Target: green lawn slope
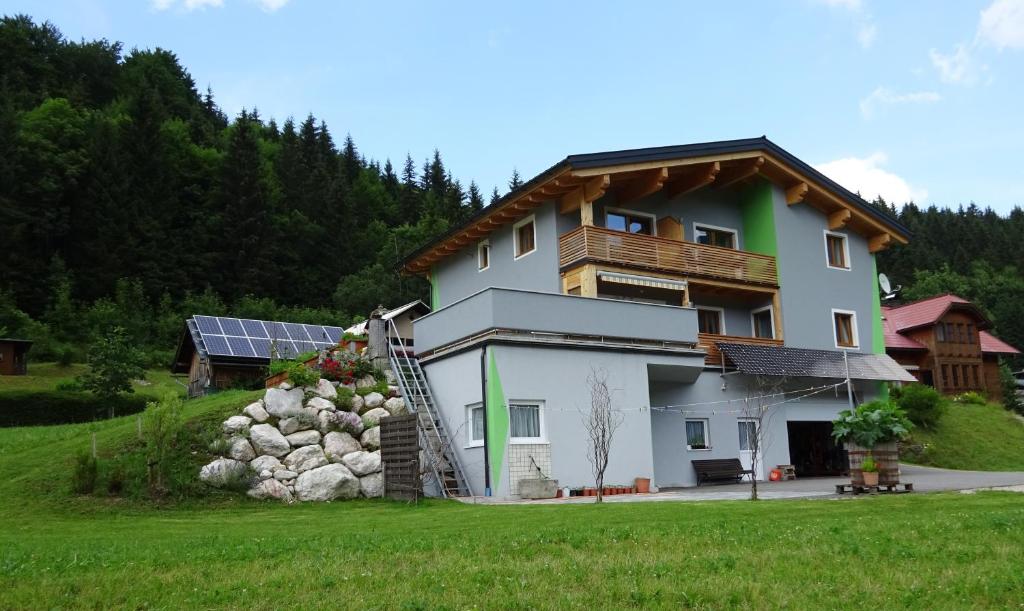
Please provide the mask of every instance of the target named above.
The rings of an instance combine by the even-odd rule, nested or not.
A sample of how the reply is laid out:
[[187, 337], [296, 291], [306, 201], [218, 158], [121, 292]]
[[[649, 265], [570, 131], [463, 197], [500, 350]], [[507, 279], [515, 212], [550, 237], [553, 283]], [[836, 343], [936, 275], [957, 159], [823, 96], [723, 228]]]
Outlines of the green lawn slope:
[[915, 429], [902, 457], [905, 461], [930, 466], [966, 470], [995, 471], [1024, 471], [1024, 423], [1016, 416], [998, 404], [977, 405], [956, 403], [949, 401], [946, 413], [933, 430]]

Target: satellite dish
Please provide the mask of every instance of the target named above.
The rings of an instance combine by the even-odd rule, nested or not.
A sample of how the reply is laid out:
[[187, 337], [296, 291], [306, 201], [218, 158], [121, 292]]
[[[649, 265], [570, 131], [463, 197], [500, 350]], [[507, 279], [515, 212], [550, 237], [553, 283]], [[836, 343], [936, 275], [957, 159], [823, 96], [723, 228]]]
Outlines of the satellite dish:
[[893, 288], [887, 276], [883, 273], [879, 273], [878, 278], [878, 282], [883, 294], [883, 300], [889, 300], [895, 298], [903, 286], [899, 285]]

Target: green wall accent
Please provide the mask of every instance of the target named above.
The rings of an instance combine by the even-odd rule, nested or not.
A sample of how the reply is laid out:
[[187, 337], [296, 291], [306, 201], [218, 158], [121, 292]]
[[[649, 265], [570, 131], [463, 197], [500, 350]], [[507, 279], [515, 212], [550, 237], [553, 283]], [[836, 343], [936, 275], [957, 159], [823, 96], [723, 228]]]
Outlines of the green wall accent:
[[432, 267], [429, 276], [431, 287], [431, 292], [430, 296], [431, 302], [431, 309], [436, 310], [440, 307], [439, 284], [435, 268]]
[[491, 473], [491, 486], [492, 492], [498, 489], [503, 468], [503, 463], [508, 440], [509, 420], [509, 414], [493, 350], [489, 350], [489, 357], [487, 379], [486, 414], [487, 422], [486, 436], [489, 465]]
[[741, 212], [743, 227], [743, 250], [777, 257], [777, 245], [774, 215], [773, 188], [771, 183], [762, 180], [744, 192], [741, 199]]
[[[872, 271], [873, 279], [872, 286], [874, 293], [872, 304], [872, 352], [876, 354], [885, 354], [884, 329], [882, 318], [880, 288], [878, 282], [878, 277], [876, 256], [872, 253]], [[879, 394], [881, 399], [887, 400], [889, 396], [889, 385], [885, 382], [879, 382]]]

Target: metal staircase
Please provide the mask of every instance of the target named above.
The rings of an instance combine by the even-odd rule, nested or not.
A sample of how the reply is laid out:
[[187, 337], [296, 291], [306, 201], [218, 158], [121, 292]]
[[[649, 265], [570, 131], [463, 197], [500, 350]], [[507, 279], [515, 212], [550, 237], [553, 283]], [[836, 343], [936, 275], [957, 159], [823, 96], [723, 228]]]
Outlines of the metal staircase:
[[436, 404], [425, 375], [415, 355], [403, 345], [393, 320], [388, 320], [387, 343], [390, 365], [397, 379], [399, 388], [411, 411], [418, 416], [421, 449], [425, 452], [427, 465], [445, 498], [472, 495], [468, 482], [443, 421], [438, 414]]

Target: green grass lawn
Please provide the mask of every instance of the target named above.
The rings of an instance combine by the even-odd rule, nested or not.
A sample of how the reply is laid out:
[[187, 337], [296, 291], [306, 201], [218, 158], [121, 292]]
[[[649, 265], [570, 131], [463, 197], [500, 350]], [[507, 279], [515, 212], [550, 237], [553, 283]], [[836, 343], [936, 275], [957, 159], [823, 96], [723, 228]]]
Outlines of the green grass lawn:
[[[11, 391], [55, 391], [60, 382], [69, 382], [86, 370], [86, 366], [82, 364], [73, 364], [65, 367], [55, 363], [41, 363], [29, 362], [28, 375], [20, 376], [0, 376], [0, 392]], [[146, 380], [142, 383], [133, 384], [135, 392], [149, 396], [158, 397], [167, 392], [184, 395], [184, 387], [175, 380], [167, 369], [149, 369], [146, 374]]]
[[913, 431], [911, 444], [925, 444], [925, 451], [912, 460], [919, 464], [954, 469], [996, 471], [1024, 471], [1024, 423], [998, 404], [979, 405], [950, 402], [947, 411], [934, 430], [917, 429]]

